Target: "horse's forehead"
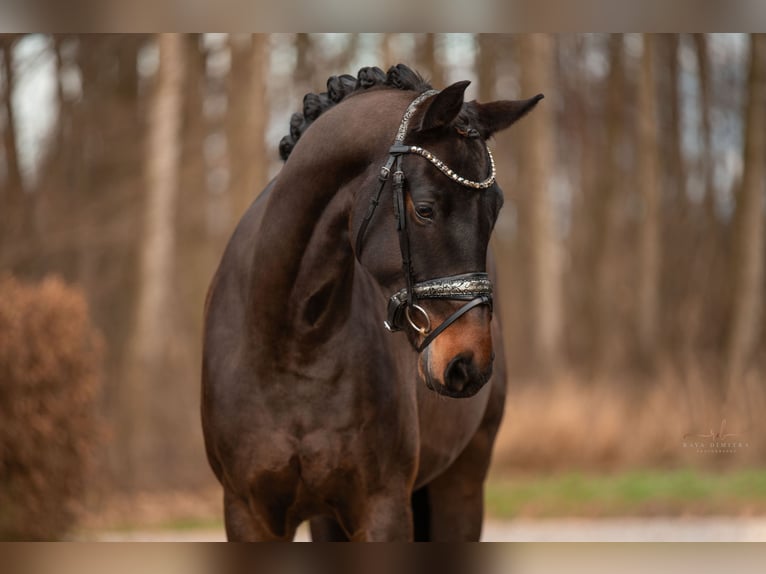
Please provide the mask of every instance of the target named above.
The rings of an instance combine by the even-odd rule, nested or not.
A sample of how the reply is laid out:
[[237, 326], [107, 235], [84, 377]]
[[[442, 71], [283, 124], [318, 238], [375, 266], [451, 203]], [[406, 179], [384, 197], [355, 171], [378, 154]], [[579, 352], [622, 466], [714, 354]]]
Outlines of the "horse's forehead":
[[[330, 112], [335, 111], [337, 115], [332, 120], [342, 122], [341, 113], [348, 118], [352, 118], [364, 126], [364, 130], [354, 129], [357, 139], [362, 138], [367, 140], [365, 147], [391, 146], [395, 137], [397, 130], [409, 105], [418, 96], [416, 92], [389, 89], [372, 90], [352, 95], [347, 99], [348, 107], [340, 105]], [[489, 166], [485, 144], [480, 138], [468, 137], [459, 134], [467, 125], [461, 119], [461, 125], [445, 130], [439, 134], [421, 134], [417, 131], [420, 120], [426, 108], [422, 105], [416, 109], [409, 122], [409, 128], [405, 137], [405, 144], [419, 145], [435, 155], [460, 176], [473, 181], [481, 181], [486, 177]], [[405, 160], [411, 170], [415, 169], [418, 178], [426, 178], [434, 186], [443, 186], [450, 183], [440, 171], [425, 159], [408, 154]]]

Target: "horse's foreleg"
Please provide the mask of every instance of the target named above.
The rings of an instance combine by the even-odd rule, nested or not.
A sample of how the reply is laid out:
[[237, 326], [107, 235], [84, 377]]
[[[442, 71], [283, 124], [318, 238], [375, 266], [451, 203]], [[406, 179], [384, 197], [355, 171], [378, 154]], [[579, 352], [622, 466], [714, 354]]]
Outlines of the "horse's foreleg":
[[351, 540], [356, 541], [383, 542], [388, 541], [412, 541], [413, 537], [412, 512], [410, 506], [410, 495], [405, 489], [400, 492], [392, 492], [382, 493], [369, 497], [355, 527], [348, 529], [353, 533]]
[[279, 532], [275, 532], [274, 528], [269, 526], [270, 522], [267, 517], [254, 514], [247, 500], [239, 497], [232, 493], [226, 492], [224, 496], [224, 518], [227, 540], [233, 542], [282, 541], [290, 541], [294, 538], [295, 530], [281, 527]]
[[497, 427], [493, 424], [481, 427], [466, 448], [447, 470], [427, 485], [428, 519], [428, 533], [430, 541], [478, 541], [481, 536], [484, 506], [484, 484], [489, 466], [492, 446]]
[[443, 475], [436, 481], [427, 486], [429, 501], [429, 541], [440, 542], [479, 541], [481, 535], [483, 518], [483, 482], [455, 475]]
[[349, 541], [348, 537], [337, 521], [333, 517], [327, 516], [321, 516], [310, 519], [310, 528], [312, 541], [317, 542], [338, 542]]

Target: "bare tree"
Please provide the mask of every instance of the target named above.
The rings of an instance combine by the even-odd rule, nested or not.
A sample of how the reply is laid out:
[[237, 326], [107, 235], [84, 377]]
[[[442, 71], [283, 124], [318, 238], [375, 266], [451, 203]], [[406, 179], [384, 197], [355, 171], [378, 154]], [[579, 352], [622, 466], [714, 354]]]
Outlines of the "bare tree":
[[733, 386], [740, 383], [759, 338], [764, 292], [764, 185], [766, 173], [764, 166], [766, 155], [766, 34], [753, 34], [750, 40], [750, 62], [748, 80], [748, 94], [745, 115], [744, 172], [737, 208], [737, 226], [734, 239], [735, 269], [732, 313], [726, 351], [727, 367], [727, 384], [730, 394]]
[[314, 88], [313, 83], [314, 75], [312, 66], [313, 64], [311, 55], [313, 50], [313, 42], [311, 36], [307, 33], [296, 33], [294, 42], [297, 56], [293, 75], [298, 88], [298, 92], [302, 93], [306, 91], [310, 91]]
[[639, 348], [642, 360], [649, 366], [654, 359], [659, 317], [660, 241], [660, 191], [658, 157], [658, 137], [654, 51], [654, 37], [649, 34], [644, 34], [640, 78], [638, 86], [638, 152], [640, 189], [642, 200], [642, 214], [639, 235], [639, 267], [637, 319]]
[[[686, 298], [687, 317], [686, 321], [689, 334], [686, 338], [684, 349], [686, 366], [693, 365], [696, 359], [694, 354], [698, 347], [713, 338], [710, 327], [711, 321], [725, 325], [725, 321], [714, 319], [714, 313], [720, 313], [719, 301], [727, 298], [720, 295], [721, 287], [728, 279], [720, 270], [725, 267], [727, 244], [724, 234], [725, 230], [716, 216], [714, 178], [714, 161], [711, 118], [713, 103], [711, 89], [711, 64], [707, 34], [692, 34], [697, 67], [699, 116], [699, 127], [701, 150], [698, 161], [694, 167], [702, 181], [704, 195], [702, 207], [696, 210], [695, 224], [689, 231], [684, 256], [688, 257], [689, 245], [704, 253], [706, 257], [695, 257], [689, 262], [688, 293]], [[719, 390], [724, 387], [718, 375], [719, 383], [715, 386]]]
[[5, 114], [5, 124], [3, 132], [3, 141], [5, 153], [7, 188], [12, 200], [18, 201], [23, 191], [23, 183], [18, 156], [16, 128], [15, 117], [12, 100], [15, 82], [15, 70], [13, 62], [13, 52], [16, 40], [14, 36], [1, 38], [0, 48], [2, 52], [3, 70], [3, 85], [2, 102]]
[[182, 57], [183, 51], [181, 36], [176, 34], [163, 34], [159, 36], [160, 59], [160, 69], [150, 112], [150, 131], [147, 143], [146, 173], [149, 192], [146, 208], [141, 270], [142, 286], [138, 304], [136, 333], [138, 356], [146, 358], [157, 357], [162, 346], [166, 325], [162, 318], [171, 296], [168, 288], [171, 283], [173, 251], [173, 217], [178, 190], [179, 137], [181, 122], [183, 75]]
[[606, 116], [605, 148], [601, 169], [595, 170], [596, 183], [589, 211], [592, 228], [592, 241], [590, 247], [592, 252], [594, 271], [592, 292], [594, 296], [595, 320], [593, 339], [595, 347], [595, 364], [598, 370], [604, 368], [611, 356], [615, 341], [617, 317], [615, 303], [615, 231], [617, 203], [623, 199], [618, 195], [622, 188], [619, 162], [620, 144], [625, 131], [624, 112], [625, 91], [624, 86], [624, 42], [621, 34], [611, 34], [608, 41], [609, 73], [605, 84]]
[[253, 34], [250, 58], [251, 73], [249, 91], [250, 108], [247, 120], [248, 132], [250, 139], [248, 147], [252, 159], [246, 179], [247, 187], [250, 191], [250, 198], [254, 198], [267, 182], [269, 164], [267, 154], [265, 139], [269, 114], [268, 82], [269, 72], [269, 37], [264, 34]]
[[[533, 311], [528, 303], [532, 287], [530, 258], [528, 204], [531, 199], [524, 190], [518, 168], [520, 157], [520, 142], [525, 141], [525, 122], [532, 118], [526, 118], [511, 130], [500, 132], [490, 143], [498, 165], [498, 182], [503, 191], [506, 200], [493, 233], [492, 246], [497, 263], [498, 285], [498, 300], [503, 302], [496, 307], [505, 328], [505, 355], [513, 365], [516, 373], [533, 367], [533, 343], [528, 335], [533, 321]], [[497, 82], [518, 81], [518, 62], [519, 35], [498, 35], [492, 37], [495, 47]], [[518, 93], [498, 93], [488, 99], [517, 97]], [[541, 110], [541, 105], [534, 110], [533, 116]], [[488, 84], [485, 77], [484, 86]]]
[[418, 66], [429, 79], [431, 84], [438, 89], [444, 86], [445, 81], [443, 68], [438, 56], [440, 51], [437, 45], [437, 41], [436, 34], [430, 33], [420, 35], [417, 39], [416, 48], [416, 58]]
[[699, 97], [702, 143], [703, 149], [701, 157], [705, 194], [705, 205], [708, 216], [712, 218], [714, 209], [713, 166], [711, 119], [712, 100], [711, 96], [710, 61], [707, 38], [705, 34], [697, 33], [693, 35], [698, 73], [699, 87]]
[[656, 82], [660, 91], [663, 95], [661, 99], [663, 106], [658, 112], [666, 116], [664, 123], [667, 127], [667, 132], [663, 142], [657, 142], [665, 147], [664, 162], [665, 177], [668, 183], [667, 194], [676, 206], [682, 208], [686, 198], [685, 188], [686, 184], [686, 172], [681, 140], [681, 105], [679, 89], [679, 69], [678, 56], [680, 39], [678, 34], [663, 34], [658, 36], [659, 42], [655, 41], [659, 50], [655, 50], [662, 58], [655, 57], [661, 64], [661, 82]]
[[380, 44], [381, 62], [380, 67], [386, 70], [389, 66], [394, 64], [393, 60], [394, 58], [392, 42], [393, 44], [393, 34], [389, 33], [385, 33], [381, 35]]
[[[172, 329], [174, 237], [174, 215], [177, 202], [183, 83], [183, 42], [180, 34], [160, 34], [158, 38], [160, 63], [154, 94], [150, 104], [149, 117], [150, 128], [146, 145], [146, 178], [148, 189], [140, 255], [139, 290], [131, 345], [132, 353], [129, 399], [124, 415], [133, 418], [131, 449], [128, 455], [132, 463], [133, 485], [145, 485], [153, 480], [157, 472], [150, 467], [163, 462], [162, 441], [156, 439], [163, 431], [156, 405], [169, 397], [162, 393], [162, 374], [163, 365], [172, 349]], [[141, 421], [140, 412], [146, 417]]]
[[[528, 194], [529, 222], [531, 239], [532, 289], [534, 320], [533, 336], [535, 353], [538, 364], [545, 371], [555, 369], [559, 358], [559, 350], [562, 328], [562, 299], [560, 249], [553, 210], [551, 173], [555, 160], [554, 133], [554, 105], [550, 100], [537, 108], [520, 126], [524, 128], [517, 135], [524, 142], [520, 149], [520, 161], [524, 193]], [[553, 94], [554, 41], [551, 36], [544, 34], [529, 34], [520, 38], [520, 60], [521, 64], [520, 83], [522, 93], [528, 95], [540, 92]]]
[[496, 72], [497, 60], [497, 40], [490, 34], [477, 34], [478, 53], [479, 51], [477, 65], [478, 69], [479, 97], [479, 101], [484, 102], [492, 101], [495, 97]]
[[246, 50], [242, 50], [242, 63], [232, 73], [238, 73], [241, 77], [231, 79], [230, 101], [232, 105], [227, 119], [230, 127], [229, 154], [232, 173], [231, 183], [232, 197], [232, 217], [235, 224], [266, 183], [269, 163], [266, 152], [265, 135], [269, 113], [269, 107], [267, 87], [268, 77], [269, 40], [266, 34], [253, 34], [249, 39]]

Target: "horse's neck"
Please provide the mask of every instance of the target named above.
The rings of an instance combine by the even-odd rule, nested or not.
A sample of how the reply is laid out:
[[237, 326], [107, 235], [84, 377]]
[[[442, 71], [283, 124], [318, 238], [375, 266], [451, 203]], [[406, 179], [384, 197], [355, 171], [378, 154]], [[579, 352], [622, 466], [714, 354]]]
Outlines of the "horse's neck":
[[[351, 126], [344, 127], [329, 120], [320, 125], [321, 116], [314, 127], [306, 132], [290, 160], [278, 177], [267, 203], [253, 253], [254, 279], [250, 292], [252, 302], [249, 321], [260, 347], [269, 347], [271, 351], [281, 352], [298, 340], [326, 339], [344, 320], [350, 305], [354, 266], [354, 258], [349, 235], [349, 215], [354, 199], [354, 182], [372, 168], [371, 163], [392, 136], [394, 126], [383, 125], [384, 133], [377, 138], [369, 133], [369, 125], [363, 121], [351, 122]], [[380, 113], [357, 110], [357, 115], [366, 113], [376, 115]]]
[[344, 322], [350, 307], [355, 260], [349, 239], [349, 214], [353, 198], [345, 189], [333, 196], [317, 221], [309, 240], [300, 256], [300, 261], [288, 301], [288, 322], [291, 326], [293, 336], [314, 347], [322, 340], [327, 340]]
[[313, 310], [324, 285], [329, 285], [340, 276], [348, 265], [350, 248], [342, 230], [347, 219], [345, 194], [339, 193], [337, 182], [307, 177], [295, 179], [290, 177], [278, 181], [269, 197], [257, 235], [253, 253], [253, 281], [249, 289], [251, 300], [249, 324], [255, 329], [254, 334], [264, 340], [259, 344], [278, 345], [285, 336], [295, 337], [296, 324], [299, 332], [302, 321], [310, 323], [318, 318]]

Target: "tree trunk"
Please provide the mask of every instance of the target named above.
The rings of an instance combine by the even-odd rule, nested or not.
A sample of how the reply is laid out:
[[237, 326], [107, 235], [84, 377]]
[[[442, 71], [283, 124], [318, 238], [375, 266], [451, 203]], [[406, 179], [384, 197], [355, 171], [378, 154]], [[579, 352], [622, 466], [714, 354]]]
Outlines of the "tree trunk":
[[233, 216], [237, 221], [267, 183], [269, 160], [267, 156], [265, 140], [269, 111], [267, 84], [269, 71], [268, 66], [269, 51], [267, 34], [253, 34], [248, 54], [248, 67], [246, 91], [246, 106], [243, 110], [243, 117], [235, 119], [244, 128], [239, 139], [237, 148], [230, 150], [231, 157], [240, 156], [235, 165], [241, 166], [241, 172], [234, 177], [240, 182], [232, 199]]
[[129, 457], [133, 474], [129, 479], [131, 486], [153, 486], [162, 476], [170, 461], [167, 457], [168, 426], [164, 410], [174, 400], [168, 391], [173, 385], [163, 378], [165, 367], [174, 351], [173, 330], [174, 219], [178, 189], [183, 83], [183, 43], [180, 34], [160, 34], [159, 39], [160, 64], [153, 98], [150, 104], [149, 132], [146, 144], [146, 181], [148, 189], [140, 258], [139, 289], [132, 343], [131, 375], [128, 379], [130, 401], [124, 415], [134, 419]]
[[385, 73], [390, 66], [396, 64], [393, 61], [394, 55], [392, 46], [393, 34], [389, 33], [383, 33], [381, 38], [380, 49], [382, 58], [380, 67], [382, 68]]
[[496, 97], [495, 92], [497, 63], [496, 46], [496, 39], [490, 34], [477, 34], [478, 52], [478, 76], [479, 90], [478, 101], [485, 102], [493, 101]]
[[416, 59], [418, 63], [419, 71], [430, 80], [431, 85], [438, 89], [444, 88], [444, 75], [442, 66], [438, 56], [439, 51], [436, 45], [436, 34], [430, 33], [420, 35], [418, 39], [416, 47]]
[[23, 183], [18, 156], [16, 126], [12, 99], [15, 85], [15, 72], [13, 60], [14, 39], [6, 39], [1, 42], [4, 77], [3, 105], [5, 114], [5, 123], [3, 133], [6, 167], [6, 183], [7, 195], [14, 204], [20, 203], [23, 192]]
[[10, 250], [13, 257], [13, 250], [20, 248], [28, 253], [23, 262], [16, 270], [35, 277], [45, 271], [37, 255], [40, 245], [40, 239], [37, 229], [37, 193], [29, 193], [29, 187], [22, 172], [18, 150], [18, 137], [16, 111], [13, 100], [17, 73], [13, 57], [16, 41], [20, 35], [5, 35], [0, 41], [4, 76], [2, 102], [5, 119], [2, 137], [5, 151], [5, 180], [0, 188], [0, 240], [0, 246]]
[[226, 146], [229, 172], [228, 191], [228, 206], [230, 223], [227, 228], [232, 230], [241, 217], [248, 203], [247, 198], [248, 193], [246, 175], [252, 160], [248, 148], [251, 137], [248, 133], [248, 119], [253, 104], [249, 101], [252, 70], [250, 65], [251, 55], [250, 37], [245, 40], [241, 36], [229, 35], [229, 49], [231, 56], [231, 65], [227, 79], [227, 107], [225, 120], [227, 140]]
[[643, 37], [643, 49], [638, 94], [638, 148], [639, 182], [642, 201], [642, 214], [639, 233], [639, 267], [637, 319], [640, 359], [645, 367], [652, 368], [655, 357], [659, 311], [660, 247], [660, 189], [658, 159], [658, 135], [656, 101], [656, 89], [654, 57], [654, 37], [646, 33]]
[[[528, 195], [530, 236], [531, 240], [532, 288], [534, 323], [533, 335], [535, 359], [544, 374], [554, 371], [558, 363], [562, 324], [560, 249], [555, 223], [550, 174], [555, 163], [554, 131], [555, 127], [554, 102], [550, 99], [545, 101], [520, 123], [518, 137], [522, 144], [520, 162], [524, 193]], [[520, 39], [520, 60], [521, 64], [520, 85], [524, 97], [540, 92], [556, 97], [553, 82], [554, 58], [554, 40], [547, 34], [529, 34]]]
[[[509, 130], [499, 132], [489, 143], [492, 148], [498, 168], [498, 185], [503, 189], [505, 201], [493, 233], [493, 244], [497, 265], [499, 304], [496, 309], [504, 326], [504, 353], [510, 367], [518, 377], [526, 376], [533, 366], [533, 343], [529, 335], [533, 321], [532, 309], [529, 303], [532, 287], [530, 258], [529, 219], [518, 215], [529, 213], [527, 205], [531, 199], [523, 190], [518, 167], [520, 163], [520, 140], [524, 131], [524, 124], [531, 118], [526, 118]], [[518, 52], [520, 35], [499, 35], [492, 38], [496, 43], [497, 74], [499, 82], [514, 83], [518, 81]], [[497, 92], [491, 99], [500, 98], [511, 99], [519, 94]], [[539, 104], [532, 114], [538, 113], [543, 104]]]
[[730, 395], [745, 375], [759, 336], [761, 324], [762, 300], [764, 296], [764, 188], [766, 152], [766, 34], [753, 34], [750, 40], [751, 52], [749, 72], [747, 105], [745, 115], [744, 173], [737, 208], [737, 227], [734, 238], [735, 268], [733, 299], [733, 308], [727, 345], [727, 385]]
[[688, 257], [695, 246], [692, 234], [696, 205], [690, 204], [686, 188], [687, 178], [687, 168], [682, 145], [682, 125], [681, 110], [682, 98], [680, 90], [679, 55], [680, 38], [678, 34], [663, 34], [654, 38], [656, 43], [655, 60], [657, 67], [657, 92], [656, 99], [662, 105], [657, 109], [659, 128], [662, 138], [658, 141], [660, 157], [661, 203], [661, 235], [663, 239], [659, 290], [661, 299], [659, 305], [663, 310], [657, 330], [658, 339], [656, 346], [661, 347], [677, 366], [681, 359], [684, 347], [689, 342], [691, 330], [689, 326], [693, 293], [697, 287], [692, 280], [692, 273], [696, 258]]
[[596, 169], [596, 187], [590, 210], [593, 225], [591, 246], [594, 262], [593, 306], [595, 318], [593, 337], [595, 371], [603, 371], [615, 358], [617, 308], [615, 298], [616, 287], [615, 268], [616, 261], [615, 244], [616, 202], [625, 199], [617, 196], [622, 187], [619, 160], [621, 141], [624, 131], [624, 42], [621, 34], [611, 34], [608, 41], [609, 73], [606, 83], [606, 133], [603, 169]]
[[[715, 190], [713, 176], [714, 157], [713, 152], [711, 120], [712, 109], [710, 63], [707, 38], [706, 34], [692, 34], [696, 58], [699, 85], [698, 96], [699, 113], [700, 121], [699, 128], [702, 150], [696, 168], [697, 173], [701, 176], [704, 193], [702, 208], [698, 209], [690, 239], [707, 257], [693, 257], [689, 280], [691, 287], [689, 306], [689, 335], [685, 346], [686, 364], [691, 365], [696, 362], [695, 351], [705, 345], [710, 338], [709, 324], [716, 311], [718, 299], [715, 287], [720, 284], [721, 249], [727, 242], [721, 232], [721, 227], [715, 212]], [[714, 378], [718, 381], [716, 386], [719, 390], [723, 387], [720, 369]]]
[[710, 220], [714, 218], [715, 203], [713, 177], [713, 166], [714, 160], [712, 150], [711, 112], [712, 102], [711, 96], [710, 61], [706, 34], [697, 33], [693, 35], [698, 72], [699, 86], [699, 98], [702, 142], [703, 150], [701, 158], [702, 164], [701, 169], [703, 174], [705, 195], [704, 199], [706, 215]]
[[295, 48], [297, 54], [294, 75], [297, 90], [301, 95], [305, 92], [314, 90], [313, 81], [313, 73], [311, 56], [313, 43], [310, 35], [306, 33], [299, 33], [295, 35]]
[[678, 62], [679, 34], [663, 34], [659, 36], [662, 42], [663, 84], [662, 96], [663, 107], [667, 113], [667, 135], [665, 139], [667, 148], [665, 167], [668, 184], [668, 195], [675, 207], [681, 210], [678, 215], [684, 216], [683, 206], [686, 200], [686, 173], [681, 140], [681, 118], [679, 86], [679, 67]]

